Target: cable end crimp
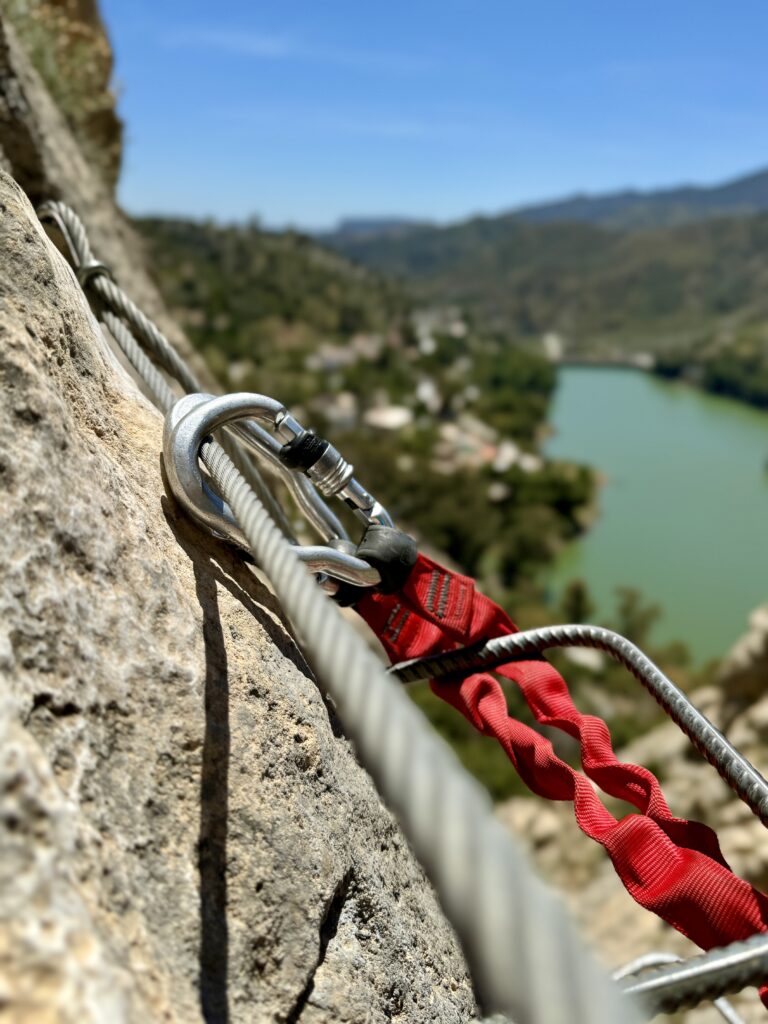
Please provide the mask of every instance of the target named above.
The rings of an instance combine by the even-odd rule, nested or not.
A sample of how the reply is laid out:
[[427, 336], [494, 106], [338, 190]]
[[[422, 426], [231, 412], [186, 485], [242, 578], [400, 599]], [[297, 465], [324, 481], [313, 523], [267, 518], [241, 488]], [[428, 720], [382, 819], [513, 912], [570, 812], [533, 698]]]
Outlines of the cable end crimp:
[[97, 276], [105, 276], [114, 282], [114, 277], [110, 268], [104, 263], [95, 259], [90, 259], [77, 267], [75, 272], [81, 287], [85, 290], [90, 282]]
[[[418, 549], [415, 540], [401, 530], [372, 522], [367, 528], [361, 542], [357, 548], [355, 554], [377, 570], [381, 578], [380, 582], [374, 589], [385, 594], [398, 593], [405, 586], [418, 559]], [[352, 606], [370, 593], [371, 589], [342, 583], [334, 597], [335, 602], [343, 607]]]

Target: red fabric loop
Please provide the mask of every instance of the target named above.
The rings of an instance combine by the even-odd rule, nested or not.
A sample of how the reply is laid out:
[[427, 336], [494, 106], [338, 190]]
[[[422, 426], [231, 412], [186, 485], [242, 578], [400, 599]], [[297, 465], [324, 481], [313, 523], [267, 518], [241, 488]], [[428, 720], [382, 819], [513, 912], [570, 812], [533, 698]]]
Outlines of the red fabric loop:
[[[513, 662], [494, 671], [517, 683], [537, 722], [564, 731], [579, 742], [583, 775], [555, 755], [551, 742], [534, 729], [510, 717], [501, 683], [488, 673], [477, 673], [458, 683], [432, 681], [432, 690], [464, 715], [483, 734], [497, 739], [528, 788], [546, 799], [572, 801], [578, 827], [605, 848], [625, 888], [640, 905], [652, 911], [706, 950], [768, 930], [768, 897], [734, 874], [723, 857], [715, 831], [701, 823], [673, 817], [655, 776], [644, 767], [618, 762], [607, 725], [600, 719], [577, 711], [562, 676], [546, 661]], [[398, 595], [367, 595], [356, 608], [378, 636], [392, 662], [432, 654], [518, 630], [503, 610], [475, 589], [472, 579], [447, 570], [421, 554], [409, 581]], [[610, 795], [631, 803], [639, 813], [616, 819], [600, 799], [593, 783]], [[768, 1007], [768, 988], [760, 992]]]

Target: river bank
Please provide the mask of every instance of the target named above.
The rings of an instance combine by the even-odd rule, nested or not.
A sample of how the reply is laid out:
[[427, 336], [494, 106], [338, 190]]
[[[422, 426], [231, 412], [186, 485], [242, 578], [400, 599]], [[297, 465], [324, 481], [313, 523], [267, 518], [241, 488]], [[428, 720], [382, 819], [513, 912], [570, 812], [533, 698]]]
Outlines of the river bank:
[[742, 335], [727, 347], [713, 347], [693, 355], [688, 351], [655, 354], [644, 351], [619, 352], [611, 356], [571, 355], [554, 359], [558, 367], [624, 368], [645, 371], [663, 378], [686, 383], [711, 394], [725, 396], [764, 410], [768, 409], [768, 360], [765, 355], [765, 339], [756, 335]]
[[653, 634], [658, 643], [683, 639], [697, 663], [722, 655], [743, 630], [749, 610], [765, 600], [768, 571], [768, 483], [763, 470], [768, 438], [768, 415], [733, 400], [709, 395], [685, 385], [624, 368], [562, 367], [551, 415], [553, 433], [543, 447], [547, 456], [592, 465], [606, 480], [598, 493], [599, 513], [589, 533], [565, 547], [544, 579], [554, 600], [573, 578], [586, 581], [600, 618], [608, 621], [614, 612], [617, 586], [635, 587], [665, 611]]

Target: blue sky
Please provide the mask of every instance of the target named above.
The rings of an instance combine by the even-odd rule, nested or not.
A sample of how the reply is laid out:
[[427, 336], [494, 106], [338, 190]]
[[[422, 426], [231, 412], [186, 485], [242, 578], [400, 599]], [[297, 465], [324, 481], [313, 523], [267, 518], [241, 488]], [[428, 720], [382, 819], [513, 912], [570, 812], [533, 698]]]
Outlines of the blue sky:
[[119, 197], [129, 211], [174, 213], [236, 221], [256, 215], [269, 225], [327, 226], [343, 215], [405, 215], [446, 221], [573, 193], [692, 182], [711, 183], [768, 165], [768, 2], [761, 0], [419, 0], [364, 3], [341, 0], [226, 0], [101, 0], [116, 53], [116, 78], [126, 130], [126, 151]]

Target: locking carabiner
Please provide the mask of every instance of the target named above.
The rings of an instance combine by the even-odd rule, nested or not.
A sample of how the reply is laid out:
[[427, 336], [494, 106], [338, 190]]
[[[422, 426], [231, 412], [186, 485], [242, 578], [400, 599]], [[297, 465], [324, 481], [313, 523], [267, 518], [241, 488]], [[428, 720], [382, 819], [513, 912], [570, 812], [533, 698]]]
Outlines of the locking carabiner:
[[[267, 396], [246, 393], [214, 397], [203, 394], [187, 395], [174, 404], [166, 417], [164, 432], [164, 460], [168, 482], [175, 499], [200, 524], [213, 534], [248, 552], [249, 545], [227, 505], [206, 482], [201, 472], [198, 459], [200, 447], [207, 436], [220, 427], [238, 420], [243, 420], [239, 434], [272, 461], [282, 447], [274, 436], [252, 421], [258, 419], [273, 426], [278, 416], [287, 413], [283, 405]], [[355, 586], [372, 587], [380, 582], [380, 573], [368, 563], [345, 550], [353, 545], [339, 533], [329, 541], [340, 548], [323, 546], [296, 546], [296, 554], [312, 571]], [[301, 493], [314, 509], [324, 504], [308, 479], [309, 490], [302, 484]]]

